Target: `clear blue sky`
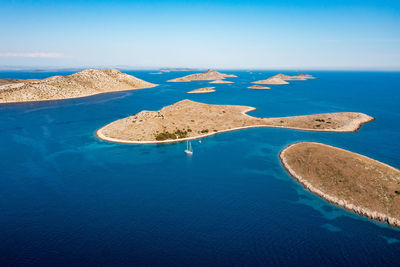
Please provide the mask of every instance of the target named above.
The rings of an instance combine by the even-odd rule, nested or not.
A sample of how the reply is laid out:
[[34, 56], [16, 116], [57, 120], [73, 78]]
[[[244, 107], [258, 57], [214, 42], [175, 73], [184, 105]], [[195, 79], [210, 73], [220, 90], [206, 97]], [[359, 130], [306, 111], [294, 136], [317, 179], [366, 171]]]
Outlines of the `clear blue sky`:
[[133, 67], [195, 67], [265, 69], [400, 69], [400, 1], [373, 0], [346, 0], [244, 1], [235, 0], [225, 1], [181, 1], [177, 0], [167, 1], [73, 1], [18, 1], [0, 0], [0, 66], [9, 65], [76, 67], [127, 65]]

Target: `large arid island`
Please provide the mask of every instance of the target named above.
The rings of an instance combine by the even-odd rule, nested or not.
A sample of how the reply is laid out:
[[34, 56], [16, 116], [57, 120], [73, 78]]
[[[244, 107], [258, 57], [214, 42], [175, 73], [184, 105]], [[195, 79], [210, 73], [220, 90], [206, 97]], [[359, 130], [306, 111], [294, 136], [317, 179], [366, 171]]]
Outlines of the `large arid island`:
[[0, 103], [23, 102], [66, 99], [89, 96], [102, 93], [137, 89], [150, 88], [158, 85], [150, 83], [114, 69], [102, 70], [89, 69], [67, 76], [55, 76], [40, 80], [24, 80], [0, 86]]
[[172, 105], [164, 107], [159, 111], [143, 111], [128, 117], [113, 122], [103, 127], [97, 131], [97, 136], [101, 139], [114, 142], [129, 143], [162, 143], [173, 142], [210, 136], [219, 132], [223, 132], [246, 128], [259, 127], [271, 127], [288, 128], [312, 131], [349, 132], [358, 130], [362, 124], [373, 120], [373, 118], [362, 113], [346, 112], [275, 118], [257, 118], [245, 114], [256, 109], [248, 106], [226, 105], [214, 105], [201, 103], [188, 100], [183, 100]]
[[280, 154], [282, 163], [289, 173], [302, 184], [307, 189], [330, 202], [367, 217], [376, 220], [388, 222], [390, 225], [400, 227], [400, 170], [367, 157], [339, 148], [319, 143], [309, 142], [304, 142], [291, 145], [283, 150]]
[[208, 70], [202, 73], [193, 74], [182, 77], [169, 80], [167, 81], [170, 82], [182, 82], [199, 81], [218, 80], [224, 79], [230, 77], [237, 77], [236, 75], [226, 74], [218, 72], [214, 70]]
[[314, 79], [314, 77], [308, 74], [300, 74], [292, 76], [290, 76], [282, 74], [278, 74], [274, 76], [264, 80], [259, 80], [252, 83], [259, 84], [278, 85], [289, 84], [288, 80], [301, 80]]

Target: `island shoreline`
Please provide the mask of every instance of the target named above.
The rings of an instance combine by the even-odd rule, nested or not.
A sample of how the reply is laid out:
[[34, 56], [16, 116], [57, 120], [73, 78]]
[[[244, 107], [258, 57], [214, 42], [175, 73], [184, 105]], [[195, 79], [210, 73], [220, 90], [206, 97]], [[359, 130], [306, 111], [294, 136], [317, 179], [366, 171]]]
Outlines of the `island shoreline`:
[[[291, 144], [287, 146], [279, 153], [279, 157], [282, 165], [288, 174], [298, 182], [306, 189], [312, 193], [333, 204], [340, 207], [372, 220], [381, 222], [385, 222], [394, 227], [400, 228], [400, 220], [390, 216], [377, 212], [372, 211], [366, 208], [349, 203], [345, 200], [338, 199], [338, 198], [325, 193], [315, 187], [309, 182], [295, 172], [289, 165], [286, 160], [285, 155], [286, 151], [291, 147], [302, 142], [296, 142], [298, 143]], [[381, 164], [394, 170], [398, 171], [398, 169], [387, 164], [373, 159], [357, 153], [351, 152], [352, 153], [364, 158], [371, 160], [376, 163]], [[309, 143], [321, 145], [332, 148], [337, 149], [341, 151], [349, 152], [350, 151], [344, 149], [321, 143], [315, 142], [307, 142]]]
[[77, 99], [88, 98], [94, 96], [102, 95], [104, 94], [119, 93], [133, 91], [139, 90], [143, 90], [157, 87], [160, 84], [156, 84], [152, 87], [138, 88], [128, 89], [118, 90], [120, 91], [101, 92], [84, 96], [57, 99], [39, 100], [26, 101], [8, 102], [0, 102], [0, 107], [4, 105], [9, 105], [28, 104], [37, 103], [37, 104], [41, 103], [60, 102], [58, 101]]
[[[213, 132], [201, 135], [191, 137], [175, 139], [171, 139], [159, 141], [155, 140], [156, 141], [132, 141], [119, 139], [105, 136], [101, 131], [104, 128], [114, 122], [112, 122], [102, 127], [95, 132], [96, 136], [100, 139], [105, 141], [124, 144], [162, 144], [182, 142], [192, 140], [198, 139], [215, 135], [219, 133], [228, 132], [244, 129], [253, 128], [278, 128], [296, 130], [304, 131], [321, 132], [333, 132], [344, 133], [355, 132], [359, 130], [363, 124], [365, 124], [375, 120], [373, 117], [369, 120], [361, 123], [356, 129], [352, 130], [345, 130], [323, 129], [305, 129], [296, 127], [274, 126], [257, 125], [251, 126], [246, 126], [231, 128], [232, 129], [221, 130], [217, 132]], [[253, 107], [249, 107], [249, 108], [241, 112], [243, 115], [251, 117], [248, 113], [258, 109]], [[291, 117], [290, 115], [286, 117]], [[284, 116], [280, 118], [285, 118]]]

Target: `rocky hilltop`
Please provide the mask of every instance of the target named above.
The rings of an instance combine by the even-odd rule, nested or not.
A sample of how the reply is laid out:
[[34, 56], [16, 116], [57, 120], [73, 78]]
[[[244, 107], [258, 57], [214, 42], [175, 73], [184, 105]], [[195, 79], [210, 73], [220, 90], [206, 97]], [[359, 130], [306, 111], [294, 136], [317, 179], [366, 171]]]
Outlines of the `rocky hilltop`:
[[217, 80], [221, 80], [225, 78], [232, 77], [236, 77], [238, 76], [226, 74], [218, 72], [214, 70], [210, 70], [210, 69], [202, 73], [193, 74], [182, 77], [169, 80], [168, 82], [183, 82], [198, 81]]
[[283, 150], [280, 154], [282, 163], [289, 173], [309, 190], [332, 203], [343, 207], [349, 210], [370, 218], [381, 221], [385, 221], [394, 226], [400, 227], [400, 170], [367, 157], [345, 150], [324, 144], [311, 142], [303, 142], [291, 145]]
[[345, 132], [358, 130], [362, 124], [373, 120], [373, 118], [365, 114], [361, 113], [345, 112], [274, 118], [259, 118], [250, 116], [245, 113], [256, 109], [248, 106], [224, 105], [214, 105], [201, 103], [188, 100], [183, 100], [172, 105], [165, 107], [158, 111], [142, 111], [137, 114], [113, 122], [105, 126], [97, 131], [97, 135], [102, 139], [114, 142], [129, 143], [145, 143], [172, 142], [189, 139], [193, 139], [211, 135], [222, 132], [254, 127], [273, 127], [299, 129], [303, 130], [316, 131]]
[[5, 78], [1, 78], [0, 81], [0, 87], [1, 85], [10, 84], [21, 83], [29, 81], [34, 81], [37, 79], [24, 80], [26, 79], [13, 79]]
[[83, 97], [102, 93], [119, 91], [137, 89], [150, 88], [158, 85], [156, 85], [137, 78], [114, 69], [102, 70], [89, 69], [67, 76], [55, 76], [40, 80], [26, 81], [0, 86], [0, 103], [21, 102], [55, 100]]
[[313, 79], [315, 78], [308, 74], [300, 74], [292, 76], [282, 74], [278, 74], [265, 80], [260, 80], [252, 83], [259, 84], [279, 85], [285, 84], [289, 84], [288, 80], [302, 80]]

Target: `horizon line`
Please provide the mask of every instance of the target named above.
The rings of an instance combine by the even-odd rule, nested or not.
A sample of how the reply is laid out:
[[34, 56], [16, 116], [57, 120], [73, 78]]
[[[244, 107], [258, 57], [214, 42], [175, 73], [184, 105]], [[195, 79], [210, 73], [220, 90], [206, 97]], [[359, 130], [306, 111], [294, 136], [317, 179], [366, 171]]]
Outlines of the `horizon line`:
[[72, 67], [68, 66], [64, 67], [58, 66], [0, 66], [0, 71], [42, 71], [46, 72], [68, 70], [73, 71], [78, 70], [76, 71], [87, 69], [113, 69], [133, 71], [137, 70], [140, 71], [151, 70], [149, 71], [168, 69], [174, 70], [173, 69], [189, 71], [195, 71], [211, 69], [221, 70], [244, 71], [242, 70], [251, 71], [277, 71], [281, 70], [290, 71], [393, 71], [395, 72], [400, 71], [400, 67], [392, 68], [351, 68], [329, 67], [319, 68], [315, 67], [305, 68], [286, 67], [268, 68], [238, 68], [216, 67], [145, 67], [123, 66], [100, 66], [80, 66]]

